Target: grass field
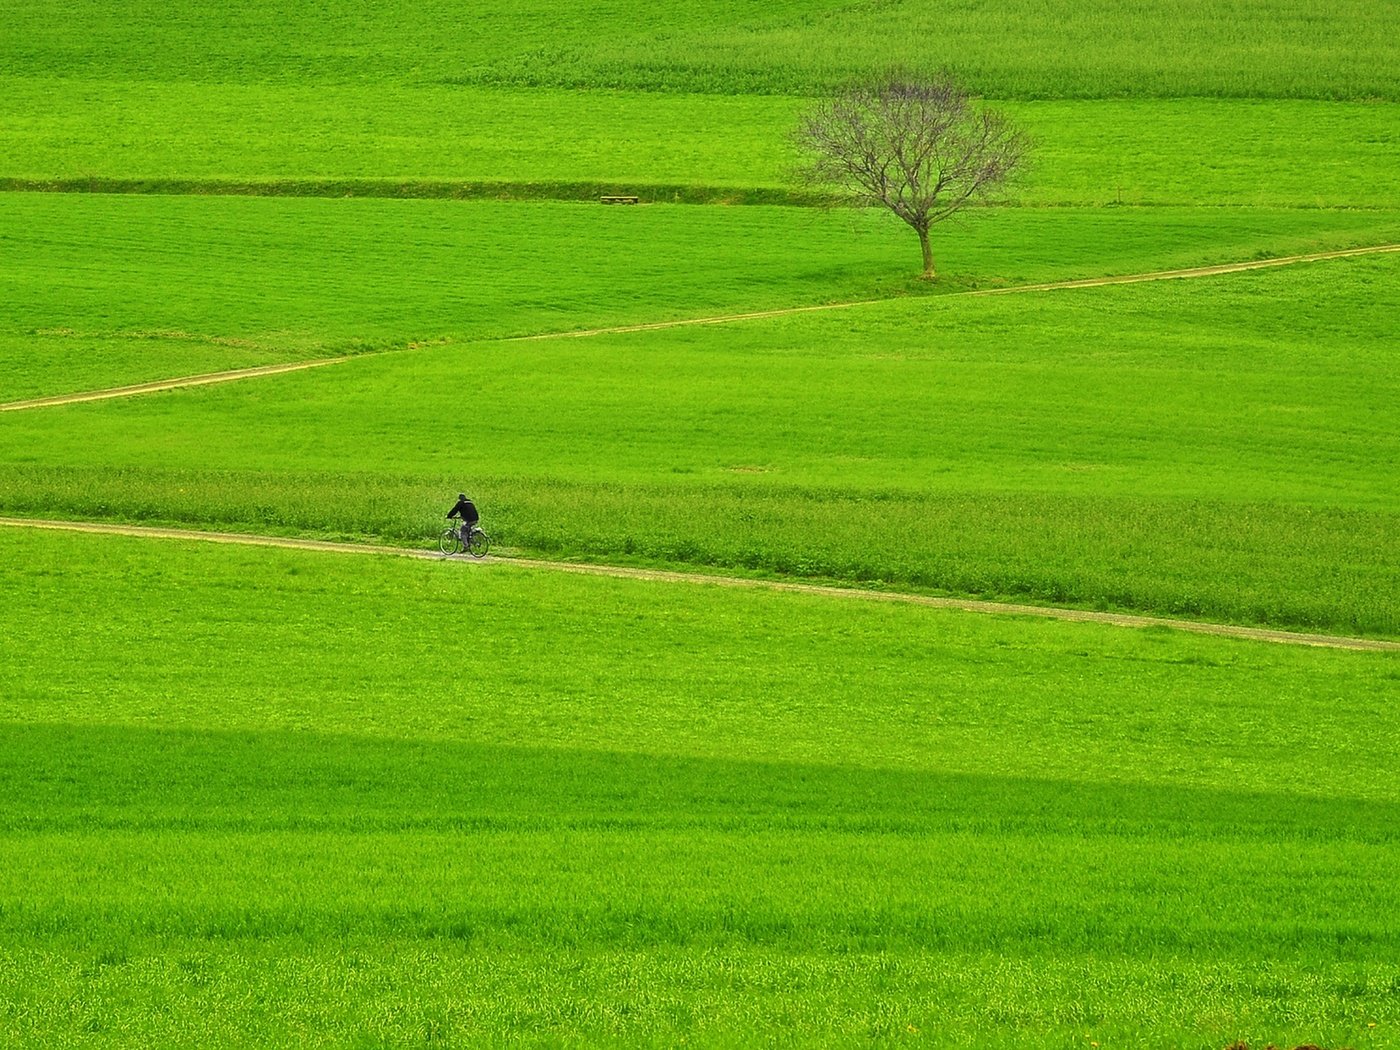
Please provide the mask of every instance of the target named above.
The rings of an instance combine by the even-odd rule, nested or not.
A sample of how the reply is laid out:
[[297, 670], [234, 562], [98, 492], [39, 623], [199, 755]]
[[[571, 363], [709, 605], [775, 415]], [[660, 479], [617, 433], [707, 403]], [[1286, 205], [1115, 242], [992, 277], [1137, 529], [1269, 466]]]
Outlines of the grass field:
[[[442, 499], [466, 476], [492, 511], [498, 541], [530, 551], [609, 558], [626, 556], [1349, 631], [1400, 634], [1396, 461], [1387, 407], [1396, 402], [1393, 328], [1396, 257], [1381, 255], [1222, 278], [1011, 296], [926, 298], [714, 327], [535, 342], [464, 343], [416, 350], [238, 386], [6, 416], [0, 424], [7, 481], [0, 511], [298, 529], [429, 543]], [[469, 434], [451, 422], [464, 410], [473, 419]]]
[[[788, 135], [804, 102], [789, 97], [358, 85], [205, 84], [27, 80], [13, 82], [7, 94], [12, 114], [0, 128], [0, 179], [75, 180], [81, 185], [151, 185], [173, 191], [219, 187], [228, 191], [293, 194], [510, 195], [524, 197], [595, 197], [599, 191], [640, 193], [653, 199], [766, 200], [790, 192]], [[1024, 203], [1393, 207], [1400, 194], [1395, 154], [1400, 142], [1395, 104], [1199, 99], [1121, 101], [1038, 101], [1007, 106], [1038, 142], [1036, 163], [1017, 194]]]
[[1322, 9], [1306, 0], [1146, 2], [1135, 5], [1129, 18], [1113, 0], [1097, 0], [1053, 12], [1032, 0], [1012, 0], [992, 6], [965, 0], [934, 6], [920, 0], [854, 4], [839, 0], [781, 0], [758, 9], [732, 0], [710, 0], [661, 8], [631, 0], [598, 4], [445, 0], [414, 0], [390, 8], [288, 9], [272, 0], [258, 0], [231, 8], [201, 0], [186, 0], [174, 8], [148, 0], [43, 0], [9, 12], [3, 71], [9, 75], [107, 80], [440, 83], [642, 89], [686, 93], [811, 93], [874, 67], [902, 64], [922, 73], [946, 67], [1000, 98], [1232, 97], [1400, 100], [1394, 41], [1400, 37], [1400, 16], [1393, 8], [1359, 0], [1338, 0]]
[[411, 3], [384, 10], [289, 12], [265, 0], [228, 10], [209, 4], [90, 3], [48, 1], [11, 12], [0, 46], [0, 181], [83, 180], [298, 193], [392, 192], [594, 197], [600, 188], [711, 200], [789, 192], [787, 133], [804, 98], [860, 71], [896, 62], [917, 69], [953, 68], [989, 97], [1008, 101], [1042, 148], [1023, 198], [1030, 202], [1393, 206], [1396, 196], [1396, 13], [1355, 0], [1318, 9], [1299, 0], [1254, 4], [1139, 4], [1128, 19], [1103, 0], [1047, 20], [1032, 4], [849, 4], [811, 0], [766, 5], [762, 13], [722, 0], [660, 10], [623, 0], [605, 5], [549, 4], [547, 19], [513, 4]]
[[[982, 296], [961, 293], [1400, 242], [1400, 8], [1369, 2], [778, 0], [770, 4], [407, 0], [390, 5], [38, 0], [0, 13], [0, 403], [222, 369], [346, 356], [328, 367], [155, 395], [0, 413], [0, 515], [141, 522], [429, 546], [456, 491], [474, 494], [503, 559], [478, 563], [0, 529], [0, 1046], [863, 1046], [1159, 1048], [1400, 1047], [1400, 666], [1393, 657], [752, 589], [589, 577], [508, 563], [517, 554], [1067, 605], [1400, 639], [1400, 255], [1373, 255], [1173, 282]], [[800, 108], [836, 83], [890, 65], [955, 72], [1026, 127], [1038, 147], [1014, 201], [936, 232], [939, 283], [917, 282], [917, 241], [890, 216], [819, 208], [791, 184], [788, 133]], [[864, 305], [723, 324], [565, 338], [584, 329], [868, 300]], [[600, 208], [608, 192], [638, 193], [647, 207]]]
[[1008, 209], [939, 236], [938, 250], [951, 277], [935, 290], [912, 278], [919, 252], [913, 235], [881, 216], [792, 208], [605, 208], [553, 203], [269, 199], [0, 194], [9, 255], [0, 279], [0, 401], [263, 363], [451, 340], [518, 335], [753, 310], [1172, 268], [1400, 241], [1400, 211], [1261, 209]]
[[[1383, 1047], [1396, 1034], [1396, 740], [1387, 713], [1400, 686], [1393, 659], [1080, 626], [463, 566], [43, 535], [6, 530], [3, 690], [0, 922], [8, 950], [1, 974], [12, 1040], [101, 1038], [199, 1046], [257, 1029], [261, 1041], [453, 1042], [514, 1032], [515, 1043], [743, 1041], [756, 1029], [790, 1044], [924, 1038], [937, 1045], [1133, 1046], [1150, 1029], [1158, 1045], [1220, 1045], [1236, 1037]], [[93, 594], [103, 595], [102, 630], [90, 631]]]

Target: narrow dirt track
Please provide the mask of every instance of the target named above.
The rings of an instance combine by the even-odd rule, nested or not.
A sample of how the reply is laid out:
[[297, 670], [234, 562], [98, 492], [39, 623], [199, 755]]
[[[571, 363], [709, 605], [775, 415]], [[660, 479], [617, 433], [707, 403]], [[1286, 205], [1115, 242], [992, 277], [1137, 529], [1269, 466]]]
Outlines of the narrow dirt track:
[[[1069, 280], [953, 293], [945, 298], [979, 297], [1072, 289], [1179, 279], [1202, 278], [1260, 269], [1363, 255], [1400, 251], [1400, 244], [1383, 245], [1217, 265], [1105, 277]], [[826, 311], [842, 310], [894, 301], [887, 298], [789, 308], [708, 317], [517, 337], [506, 341], [535, 341], [661, 330], [690, 326], [713, 325]]]
[[[946, 298], [990, 296], [1084, 288], [1155, 281], [1209, 277], [1259, 269], [1363, 255], [1400, 251], [1400, 244], [1383, 245], [1192, 268], [1107, 277], [1070, 280], [955, 293]], [[343, 356], [213, 373], [113, 388], [0, 403], [0, 412], [59, 406], [253, 378], [346, 362], [353, 357]], [[896, 300], [871, 299], [659, 322], [513, 337], [501, 342], [544, 341], [661, 330], [704, 325], [716, 325], [817, 312], [844, 310]]]
[[[842, 600], [875, 601], [988, 614], [1025, 616], [1138, 628], [1158, 627], [1229, 638], [1304, 646], [1367, 651], [1400, 651], [1400, 642], [1294, 632], [1155, 617], [976, 600], [946, 598], [823, 585], [606, 565], [556, 562], [535, 559], [489, 557], [478, 562], [461, 556], [450, 560], [461, 566], [520, 568], [587, 575], [806, 594]], [[437, 552], [387, 546], [169, 528], [31, 519], [0, 518], [0, 526], [296, 549], [350, 554], [404, 557], [448, 561]]]
[[255, 367], [169, 379], [120, 387], [24, 400], [0, 404], [0, 411], [12, 411], [77, 403], [138, 395], [186, 387], [214, 384], [308, 369], [348, 361], [350, 357], [335, 357]]

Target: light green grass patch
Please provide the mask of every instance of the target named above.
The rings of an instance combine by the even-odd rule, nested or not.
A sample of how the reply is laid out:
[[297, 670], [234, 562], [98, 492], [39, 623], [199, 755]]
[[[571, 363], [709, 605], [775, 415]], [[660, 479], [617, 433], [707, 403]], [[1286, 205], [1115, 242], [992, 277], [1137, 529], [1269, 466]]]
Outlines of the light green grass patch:
[[[709, 200], [780, 189], [791, 183], [789, 136], [804, 101], [785, 97], [366, 84], [338, 85], [41, 80], [10, 80], [1, 105], [10, 111], [0, 130], [0, 177], [33, 180], [102, 178], [226, 186], [256, 193], [337, 192], [333, 187], [315, 191], [314, 180], [362, 180], [361, 194], [392, 183], [400, 194], [486, 193], [483, 183], [513, 194], [578, 195], [591, 183], [662, 200], [699, 193]], [[1033, 171], [1016, 189], [1015, 198], [1028, 203], [1137, 203], [1389, 207], [1400, 201], [1400, 175], [1392, 161], [1400, 138], [1394, 104], [1179, 99], [1055, 101], [1002, 105], [1036, 140]]]
[[246, 339], [205, 336], [175, 331], [129, 332], [119, 336], [91, 335], [68, 329], [48, 329], [30, 333], [0, 333], [0, 402], [54, 394], [58, 374], [65, 391], [81, 391], [146, 382], [156, 378], [184, 377], [299, 360], [316, 356], [315, 348], [293, 345], [263, 346]]
[[[1395, 1029], [1396, 741], [1383, 715], [1400, 685], [1389, 657], [762, 593], [595, 579], [488, 566], [2, 531], [7, 648], [0, 658], [0, 829], [8, 862], [0, 876], [0, 927], [10, 948], [0, 975], [20, 1038], [43, 1042], [91, 1036], [195, 1045], [256, 1024], [268, 1044], [294, 1043], [306, 1028], [385, 1039], [665, 1041], [726, 1045], [782, 1025], [800, 1045], [919, 1035], [946, 1045], [1131, 1045], [1147, 1032], [1192, 1047], [1247, 1037], [1363, 1042]], [[102, 631], [90, 631], [94, 595], [101, 595]]]
[[1400, 25], [1393, 9], [1361, 0], [1338, 0], [1322, 9], [1307, 0], [1144, 2], [1127, 9], [1111, 0], [1047, 7], [1029, 0], [987, 5], [971, 0], [849, 4], [835, 0], [781, 0], [758, 9], [735, 0], [706, 0], [662, 9], [633, 0], [604, 3], [413, 0], [390, 9], [291, 10], [272, 0], [258, 0], [230, 9], [195, 1], [73, 4], [42, 0], [11, 12], [0, 67], [16, 75], [199, 82], [442, 82], [599, 87], [710, 93], [808, 93], [894, 63], [922, 73], [948, 68], [990, 95], [1005, 97], [1169, 97], [1400, 98], [1395, 71]]
[[[911, 289], [913, 268], [890, 265], [904, 238], [874, 216], [836, 216], [796, 209], [609, 209], [598, 206], [474, 202], [6, 195], [0, 207], [14, 244], [0, 282], [0, 339], [19, 346], [38, 336], [46, 351], [7, 354], [3, 399], [182, 374], [189, 344], [227, 347], [230, 368], [246, 361], [249, 342], [271, 357], [288, 359], [402, 346], [415, 341], [513, 334], [842, 298], [892, 294]], [[150, 338], [170, 331], [189, 335], [169, 364], [152, 361]], [[130, 350], [101, 365], [88, 350], [94, 341], [110, 347], [130, 339]], [[75, 339], [49, 336], [54, 330], [75, 333]]]
[[447, 495], [466, 486], [482, 502], [499, 543], [560, 556], [631, 557], [1338, 630], [1397, 632], [1395, 437], [1387, 425], [1395, 390], [1395, 257], [1377, 256], [1198, 280], [988, 297], [942, 297], [740, 323], [601, 337], [443, 346], [243, 384], [98, 405], [5, 414], [0, 427], [6, 469], [0, 507], [9, 513], [169, 521], [432, 541]]
[[[228, 368], [259, 358], [293, 359], [438, 342], [664, 320], [801, 305], [1160, 269], [1400, 239], [1400, 218], [1393, 212], [1192, 209], [998, 209], [938, 232], [937, 249], [945, 280], [931, 289], [918, 279], [918, 242], [904, 226], [887, 214], [783, 208], [704, 209], [666, 206], [626, 208], [549, 203], [89, 196], [0, 193], [0, 215], [9, 230], [7, 265], [0, 275], [0, 342], [11, 347], [0, 375], [0, 401], [185, 374], [191, 348], [227, 348]], [[169, 365], [152, 354], [151, 336], [178, 333]]]

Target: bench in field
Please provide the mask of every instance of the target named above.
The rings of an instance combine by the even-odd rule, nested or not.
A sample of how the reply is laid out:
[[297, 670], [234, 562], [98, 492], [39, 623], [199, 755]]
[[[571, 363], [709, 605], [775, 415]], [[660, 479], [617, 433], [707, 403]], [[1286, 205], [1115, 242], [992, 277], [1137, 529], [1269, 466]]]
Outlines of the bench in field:
[[600, 197], [600, 202], [604, 204], [629, 204], [634, 205], [639, 203], [639, 197], [635, 196], [617, 196], [605, 195]]

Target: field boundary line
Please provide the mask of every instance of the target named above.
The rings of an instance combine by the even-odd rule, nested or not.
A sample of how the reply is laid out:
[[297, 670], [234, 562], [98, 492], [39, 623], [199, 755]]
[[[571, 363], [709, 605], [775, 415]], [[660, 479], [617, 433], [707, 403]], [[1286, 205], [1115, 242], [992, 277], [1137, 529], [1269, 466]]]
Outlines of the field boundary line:
[[[1177, 279], [1199, 278], [1353, 256], [1400, 251], [1400, 243], [1208, 266], [1105, 277], [1079, 279], [958, 292], [932, 299], [988, 296], [1051, 291]], [[292, 362], [154, 381], [146, 383], [0, 403], [0, 412], [50, 407], [117, 398], [279, 374], [349, 361], [369, 353]], [[910, 299], [885, 298], [823, 304], [563, 332], [553, 332], [467, 342], [530, 342], [644, 332], [695, 326], [716, 325], [826, 311], [843, 310]]]
[[0, 411], [14, 411], [131, 396], [193, 386], [208, 385], [313, 368], [348, 361], [350, 357], [342, 356], [290, 362], [174, 378], [105, 389], [28, 399], [0, 404]]
[[[92, 176], [71, 178], [34, 178], [0, 177], [0, 193], [19, 193], [267, 197], [287, 199], [330, 198], [360, 198], [365, 199], [597, 203], [603, 195], [637, 196], [642, 205], [665, 204], [744, 206], [823, 207], [829, 203], [829, 194], [770, 186], [714, 186], [673, 183], [625, 183], [571, 180], [541, 180], [342, 178], [231, 179], [227, 178], [157, 178]], [[1061, 207], [1035, 204], [1021, 207]]]
[[[599, 564], [562, 562], [528, 558], [490, 557], [481, 560], [453, 559], [456, 564], [486, 567], [496, 566], [692, 585], [705, 585], [811, 595], [843, 600], [862, 600], [986, 614], [1023, 616], [1134, 628], [1162, 628], [1235, 639], [1348, 650], [1400, 652], [1400, 641], [1328, 635], [1061, 607], [942, 597], [820, 584]], [[0, 526], [254, 546], [364, 555], [392, 556], [445, 561], [444, 555], [426, 549], [154, 526], [135, 526], [90, 522], [0, 517]]]

